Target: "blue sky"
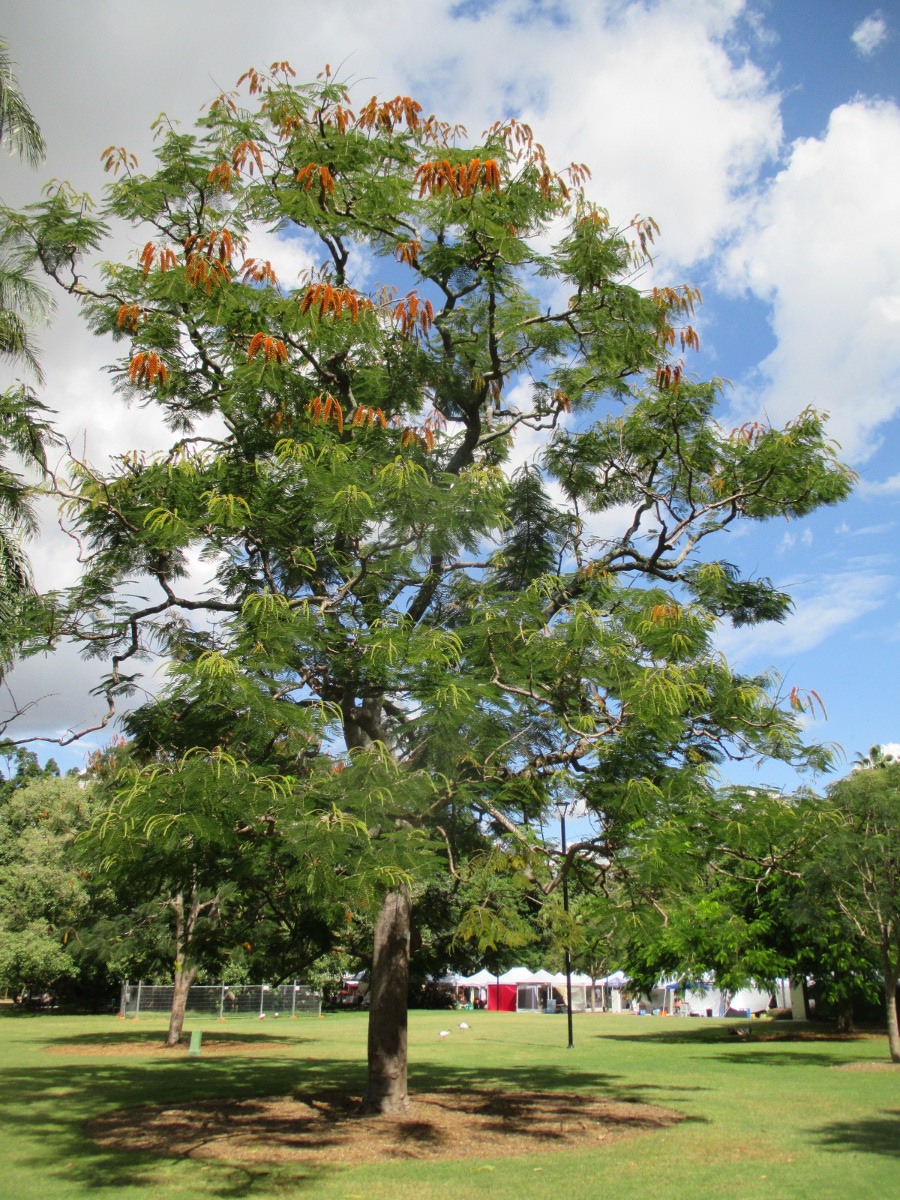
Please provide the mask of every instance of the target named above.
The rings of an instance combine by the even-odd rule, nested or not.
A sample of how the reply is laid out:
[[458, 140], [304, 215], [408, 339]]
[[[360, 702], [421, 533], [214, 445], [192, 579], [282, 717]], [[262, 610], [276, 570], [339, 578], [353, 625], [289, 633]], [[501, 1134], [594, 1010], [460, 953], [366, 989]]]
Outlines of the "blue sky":
[[[857, 495], [847, 504], [792, 525], [778, 523], [731, 534], [722, 555], [793, 593], [797, 610], [784, 626], [723, 633], [722, 646], [745, 670], [778, 669], [790, 687], [815, 688], [826, 702], [828, 721], [816, 720], [810, 735], [844, 745], [849, 757], [875, 742], [898, 743], [900, 469], [900, 7], [843, 0], [577, 0], [451, 4], [448, 0], [270, 1], [261, 7], [242, 0], [155, 1], [126, 10], [108, 0], [82, 0], [77, 6], [36, 0], [29, 6], [6, 4], [0, 27], [19, 65], [19, 77], [48, 139], [48, 161], [37, 175], [13, 161], [0, 163], [0, 196], [23, 203], [52, 175], [100, 192], [99, 151], [123, 144], [145, 161], [150, 153], [149, 125], [161, 109], [184, 120], [250, 66], [288, 58], [301, 78], [313, 77], [327, 61], [352, 81], [357, 95], [410, 93], [447, 119], [466, 123], [474, 136], [500, 116], [513, 114], [530, 122], [554, 162], [586, 161], [593, 171], [592, 194], [620, 222], [639, 212], [655, 216], [662, 229], [652, 281], [691, 282], [702, 287], [701, 354], [690, 364], [700, 375], [719, 374], [734, 381], [724, 424], [765, 417], [781, 424], [809, 403], [831, 413], [831, 430], [862, 477]], [[158, 445], [162, 435], [151, 414], [119, 411], [100, 372], [106, 353], [64, 305], [53, 329], [44, 335], [48, 398], [68, 436], [96, 461], [124, 448]], [[28, 717], [32, 730], [52, 735], [92, 714], [91, 670], [70, 654], [17, 669], [11, 682], [17, 700], [47, 697]], [[33, 550], [40, 583], [60, 584], [75, 572], [69, 545], [48, 517], [46, 534]], [[303, 248], [270, 240], [264, 249], [286, 276], [303, 265]], [[793, 773], [767, 766], [755, 779], [793, 787]], [[55, 753], [68, 766], [83, 752]]]

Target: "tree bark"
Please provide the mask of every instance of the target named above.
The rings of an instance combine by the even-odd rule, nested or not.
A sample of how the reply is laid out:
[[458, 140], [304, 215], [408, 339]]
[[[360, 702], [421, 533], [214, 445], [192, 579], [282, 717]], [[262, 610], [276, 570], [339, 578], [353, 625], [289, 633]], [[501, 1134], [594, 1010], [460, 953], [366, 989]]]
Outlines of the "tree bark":
[[891, 961], [891, 956], [887, 951], [884, 955], [884, 981], [885, 989], [884, 993], [889, 1049], [891, 1060], [896, 1063], [900, 1063], [900, 1022], [898, 1022], [897, 989], [900, 982], [900, 972], [896, 963]]
[[174, 974], [174, 987], [169, 1026], [166, 1042], [166, 1047], [174, 1047], [180, 1044], [182, 1034], [187, 1001], [190, 989], [196, 977], [198, 971], [197, 967], [185, 968], [182, 961], [180, 965], [176, 963], [176, 970]]
[[196, 895], [192, 895], [190, 907], [186, 909], [184, 893], [179, 891], [169, 900], [169, 906], [172, 910], [175, 924], [175, 955], [172, 1002], [169, 1027], [165, 1045], [172, 1048], [180, 1044], [189, 992], [198, 972], [198, 966], [186, 967], [186, 949], [189, 944], [200, 908]]
[[409, 1104], [407, 1088], [407, 1018], [411, 903], [408, 889], [401, 888], [386, 894], [375, 928], [370, 994], [371, 1000], [368, 1030], [368, 1084], [363, 1110], [372, 1113], [391, 1113], [405, 1110]]

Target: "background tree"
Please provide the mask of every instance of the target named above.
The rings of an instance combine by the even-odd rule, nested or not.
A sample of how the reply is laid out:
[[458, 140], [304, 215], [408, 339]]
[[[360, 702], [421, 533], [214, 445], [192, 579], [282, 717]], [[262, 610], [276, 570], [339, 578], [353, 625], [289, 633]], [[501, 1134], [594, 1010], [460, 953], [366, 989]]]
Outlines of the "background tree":
[[94, 870], [121, 895], [130, 897], [116, 925], [105, 936], [114, 944], [131, 938], [139, 942], [155, 930], [175, 985], [166, 1045], [179, 1044], [189, 992], [201, 968], [220, 979], [230, 958], [241, 947], [249, 969], [260, 966], [269, 978], [272, 970], [301, 969], [330, 949], [340, 896], [337, 881], [352, 872], [351, 844], [354, 839], [366, 842], [363, 824], [343, 818], [343, 836], [328, 828], [331, 810], [295, 803], [289, 778], [251, 771], [244, 762], [223, 753], [197, 750], [170, 761], [158, 761], [144, 768], [125, 762], [108, 786], [109, 800], [81, 842], [85, 860], [100, 865]]
[[[168, 690], [154, 704], [171, 730], [202, 706], [215, 717], [202, 744], [261, 765], [284, 753], [299, 791], [329, 787], [333, 831], [361, 818], [374, 855], [359, 884], [381, 899], [374, 927], [367, 1106], [378, 1111], [406, 1105], [406, 1013], [411, 887], [460, 861], [457, 848], [487, 837], [493, 857], [552, 892], [576, 858], [609, 850], [604, 830], [560, 855], [541, 838], [541, 815], [561, 791], [581, 792], [585, 772], [632, 785], [631, 804], [675, 803], [702, 783], [701, 767], [731, 754], [822, 761], [822, 753], [801, 749], [796, 711], [771, 694], [771, 680], [735, 676], [710, 645], [718, 618], [744, 623], [784, 616], [789, 597], [706, 556], [707, 539], [740, 519], [801, 516], [847, 495], [851, 482], [810, 409], [783, 431], [754, 425], [727, 433], [716, 420], [720, 382], [695, 382], [673, 355], [698, 345], [689, 317], [699, 296], [691, 287], [636, 289], [656, 227], [645, 219], [618, 230], [584, 192], [585, 168], [554, 173], [529, 128], [512, 120], [493, 125], [476, 145], [405, 96], [352, 109], [345, 88], [329, 76], [298, 86], [287, 63], [244, 76], [249, 98], [224, 93], [188, 133], [159, 120], [157, 162], [145, 175], [127, 150], [109, 149], [105, 163], [115, 177], [98, 212], [64, 185], [12, 222], [44, 270], [79, 301], [92, 327], [122, 344], [114, 373], [126, 398], [157, 405], [179, 436], [162, 455], [125, 454], [108, 473], [78, 462], [60, 496], [84, 545], [86, 569], [76, 589], [46, 602], [44, 627], [22, 627], [32, 649], [69, 635], [110, 658], [107, 721], [151, 649], [174, 660]], [[315, 266], [294, 286], [253, 250], [258, 228], [297, 238]], [[121, 222], [147, 240], [136, 261], [87, 268], [109, 225]], [[201, 554], [215, 577], [204, 596], [182, 588], [189, 555]], [[126, 579], [153, 582], [159, 597], [135, 604]]]
[[90, 825], [96, 806], [91, 785], [74, 778], [61, 778], [52, 759], [42, 769], [32, 753], [20, 750], [12, 756], [13, 769], [0, 787], [0, 987], [32, 996], [48, 992], [58, 1001], [84, 1000], [102, 995], [109, 985], [102, 960], [94, 951], [85, 930], [104, 909], [106, 897], [74, 852], [76, 839]]
[[897, 991], [900, 980], [900, 763], [887, 763], [875, 769], [853, 771], [828, 789], [826, 796], [827, 813], [833, 819], [833, 828], [807, 867], [807, 877], [813, 886], [824, 887], [861, 940], [872, 948], [879, 961], [890, 1054], [893, 1062], [900, 1062], [900, 1029], [898, 1025]]
[[836, 815], [830, 805], [810, 791], [784, 796], [761, 789], [727, 788], [705, 795], [701, 792], [673, 810], [660, 806], [620, 834], [621, 845], [589, 912], [599, 934], [609, 934], [616, 964], [624, 967], [639, 986], [648, 991], [660, 977], [675, 977], [688, 982], [712, 975], [719, 987], [731, 992], [753, 983], [773, 985], [778, 978], [814, 979], [817, 1011], [834, 1009], [843, 1032], [853, 1029], [853, 1006], [882, 992], [880, 959], [841, 906], [821, 864], [834, 855]]

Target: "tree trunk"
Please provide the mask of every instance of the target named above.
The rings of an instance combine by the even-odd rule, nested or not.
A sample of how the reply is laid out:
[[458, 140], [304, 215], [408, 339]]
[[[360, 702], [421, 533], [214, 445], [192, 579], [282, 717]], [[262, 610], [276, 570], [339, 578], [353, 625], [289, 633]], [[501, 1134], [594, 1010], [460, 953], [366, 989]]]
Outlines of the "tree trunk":
[[850, 1034], [855, 1032], [855, 1025], [853, 1008], [853, 1004], [851, 1000], [847, 1000], [842, 1003], [838, 1013], [837, 1026], [837, 1032], [841, 1034]]
[[900, 1023], [898, 1023], [897, 990], [900, 979], [900, 972], [896, 963], [891, 961], [891, 956], [885, 952], [884, 959], [884, 966], [885, 1004], [889, 1049], [891, 1060], [896, 1063], [900, 1063]]
[[187, 1001], [190, 989], [196, 977], [198, 971], [197, 967], [185, 968], [182, 963], [181, 969], [176, 969], [174, 976], [174, 988], [166, 1046], [174, 1047], [180, 1044], [182, 1034]]
[[405, 1110], [409, 1103], [407, 1088], [407, 1018], [411, 903], [409, 891], [404, 887], [387, 894], [377, 920], [375, 931], [370, 993], [371, 1002], [368, 1030], [368, 1084], [363, 1109], [371, 1113], [391, 1113]]
[[189, 944], [199, 910], [199, 903], [196, 896], [192, 896], [190, 907], [186, 910], [184, 894], [180, 890], [168, 902], [173, 914], [175, 926], [174, 934], [175, 956], [173, 984], [174, 984], [169, 1027], [165, 1046], [174, 1047], [180, 1044], [188, 995], [198, 972], [197, 966], [186, 967], [186, 949]]

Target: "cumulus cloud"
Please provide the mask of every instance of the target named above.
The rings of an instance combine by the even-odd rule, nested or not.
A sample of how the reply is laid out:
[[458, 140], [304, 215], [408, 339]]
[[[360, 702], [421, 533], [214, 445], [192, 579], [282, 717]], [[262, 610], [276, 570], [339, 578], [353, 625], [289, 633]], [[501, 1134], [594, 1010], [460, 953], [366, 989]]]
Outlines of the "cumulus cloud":
[[835, 530], [836, 535], [857, 537], [862, 536], [880, 536], [891, 531], [897, 523], [893, 521], [853, 528], [844, 520]]
[[889, 34], [886, 20], [877, 12], [866, 17], [856, 26], [851, 35], [851, 41], [861, 56], [866, 58], [871, 57], [884, 42]]
[[885, 496], [900, 495], [900, 472], [882, 481], [862, 480], [858, 486], [858, 490], [862, 495], [871, 496]]
[[759, 664], [761, 659], [776, 661], [784, 657], [810, 651], [838, 632], [847, 630], [861, 619], [882, 606], [894, 581], [893, 577], [868, 571], [846, 572], [824, 578], [815, 590], [807, 595], [794, 591], [796, 607], [783, 623], [767, 623], [753, 627], [733, 628], [721, 627], [716, 643], [733, 665]]
[[[352, 83], [355, 103], [373, 94], [412, 94], [443, 117], [467, 124], [474, 138], [490, 122], [513, 113], [531, 123], [555, 164], [582, 160], [592, 167], [591, 194], [619, 224], [639, 212], [659, 220], [667, 268], [689, 268], [755, 215], [748, 233], [741, 234], [727, 272], [730, 281], [772, 303], [779, 347], [764, 367], [757, 402], [791, 415], [808, 400], [845, 411], [844, 422], [863, 447], [895, 406], [888, 387], [900, 339], [888, 345], [885, 331], [900, 323], [900, 295], [887, 284], [895, 263], [895, 108], [849, 104], [822, 139], [798, 144], [759, 208], [751, 209], [760, 171], [780, 152], [782, 133], [778, 94], [766, 74], [735, 46], [754, 19], [743, 0], [596, 0], [562, 6], [511, 0], [468, 6], [433, 0], [424, 18], [421, 0], [336, 0], [317, 6], [270, 0], [262, 22], [245, 0], [197, 0], [190, 8], [191, 25], [204, 36], [170, 37], [186, 18], [180, 0], [132, 6], [127, 21], [110, 20], [107, 0], [83, 0], [82, 5], [56, 6], [50, 27], [41, 4], [11, 6], [4, 29], [19, 62], [19, 77], [48, 139], [50, 155], [41, 178], [54, 175], [98, 195], [104, 182], [97, 158], [104, 145], [126, 145], [147, 168], [153, 152], [148, 125], [162, 107], [187, 130], [201, 104], [232, 83], [248, 66], [288, 58], [302, 80], [311, 78], [327, 63]], [[152, 409], [123, 409], [103, 369], [111, 349], [85, 334], [69, 304], [46, 338], [47, 395], [67, 436], [101, 466], [119, 451], [168, 445], [169, 434]], [[74, 660], [32, 664], [28, 688], [60, 696], [48, 724], [60, 729], [82, 720], [84, 683]], [[270, 259], [287, 287], [318, 258], [306, 242], [265, 233], [254, 237], [251, 253]], [[34, 551], [40, 582], [70, 583], [76, 570], [70, 541], [58, 532]], [[4, 199], [16, 204], [35, 196], [40, 180], [21, 171], [4, 186]], [[144, 238], [120, 234], [103, 252], [112, 260], [137, 251]], [[591, 531], [605, 537], [620, 514], [604, 514]]]
[[830, 431], [850, 458], [863, 459], [876, 448], [878, 428], [900, 411], [900, 223], [900, 110], [895, 103], [858, 100], [834, 109], [825, 136], [795, 141], [786, 163], [760, 201], [752, 220], [724, 260], [725, 285], [744, 289], [771, 304], [776, 347], [760, 365], [756, 378], [744, 390], [740, 400], [746, 413], [763, 414], [781, 423], [808, 404], [831, 414]]

